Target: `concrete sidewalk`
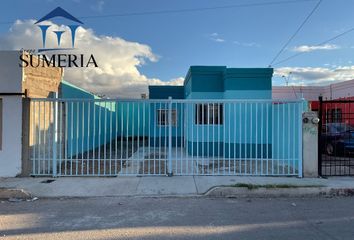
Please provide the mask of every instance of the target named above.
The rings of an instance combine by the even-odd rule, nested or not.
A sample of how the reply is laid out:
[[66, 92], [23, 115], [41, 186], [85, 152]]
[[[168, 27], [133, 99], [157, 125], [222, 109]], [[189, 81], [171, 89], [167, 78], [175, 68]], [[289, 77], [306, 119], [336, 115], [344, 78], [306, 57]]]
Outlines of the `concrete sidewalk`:
[[[1, 196], [1, 191], [17, 190], [28, 193], [32, 196], [40, 197], [90, 197], [113, 196], [194, 196], [231, 197], [247, 197], [254, 196], [258, 197], [271, 196], [293, 196], [316, 195], [353, 195], [354, 191], [354, 177], [332, 177], [327, 179], [317, 178], [273, 177], [222, 176], [180, 176], [168, 177], [162, 176], [160, 177], [117, 177], [113, 178], [85, 177], [39, 178], [0, 178], [0, 198]], [[3, 194], [2, 198], [6, 198]]]

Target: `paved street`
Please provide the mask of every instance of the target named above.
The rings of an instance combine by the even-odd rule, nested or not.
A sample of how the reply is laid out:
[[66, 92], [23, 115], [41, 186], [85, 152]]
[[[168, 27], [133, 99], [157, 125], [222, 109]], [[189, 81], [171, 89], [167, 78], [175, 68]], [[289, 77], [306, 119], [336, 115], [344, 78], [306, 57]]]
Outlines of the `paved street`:
[[323, 240], [330, 239], [353, 239], [354, 233], [354, 198], [319, 198], [297, 199], [230, 199], [192, 198], [130, 198], [106, 197], [105, 198], [43, 199], [32, 202], [10, 202], [4, 201], [0, 203], [0, 227], [1, 239], [135, 239], [319, 239]]

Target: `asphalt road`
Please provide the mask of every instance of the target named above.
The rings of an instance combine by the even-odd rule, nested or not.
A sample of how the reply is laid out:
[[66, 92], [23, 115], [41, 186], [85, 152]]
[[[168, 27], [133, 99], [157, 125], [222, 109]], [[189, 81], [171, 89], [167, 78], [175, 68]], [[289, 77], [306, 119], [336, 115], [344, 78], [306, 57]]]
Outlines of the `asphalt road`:
[[32, 202], [0, 202], [0, 239], [146, 239], [250, 239], [254, 240], [261, 239], [318, 239], [322, 240], [331, 239], [354, 240], [354, 198], [350, 197], [344, 198], [276, 199], [221, 199], [199, 198], [104, 198], [76, 199], [45, 199]]

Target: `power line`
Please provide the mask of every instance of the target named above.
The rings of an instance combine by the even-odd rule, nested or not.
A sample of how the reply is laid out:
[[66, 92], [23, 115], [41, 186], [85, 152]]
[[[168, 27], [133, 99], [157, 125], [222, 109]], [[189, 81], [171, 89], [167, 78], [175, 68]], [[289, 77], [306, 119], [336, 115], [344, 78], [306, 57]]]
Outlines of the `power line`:
[[316, 1], [316, 0], [290, 0], [286, 1], [277, 1], [258, 3], [239, 4], [229, 5], [210, 7], [196, 8], [169, 10], [154, 11], [140, 12], [123, 13], [119, 14], [99, 15], [89, 16], [84, 16], [80, 18], [82, 19], [97, 18], [120, 17], [132, 16], [151, 15], [165, 14], [172, 13], [181, 13], [190, 12], [205, 11], [223, 9], [235, 8], [250, 7], [254, 7], [265, 6], [274, 5], [287, 4], [303, 2], [307, 2]]
[[294, 33], [282, 47], [278, 53], [275, 56], [272, 60], [269, 65], [269, 67], [272, 66], [272, 65], [284, 50], [288, 45], [294, 38], [299, 32], [310, 18], [320, 5], [322, 1], [323, 0], [319, 0], [318, 2], [304, 20]]
[[[199, 12], [204, 11], [217, 10], [221, 9], [240, 8], [255, 7], [275, 5], [291, 4], [305, 2], [312, 2], [317, 0], [289, 0], [287, 1], [277, 1], [258, 3], [253, 3], [239, 4], [229, 5], [210, 7], [194, 8], [178, 9], [172, 10], [174, 9], [166, 10], [152, 11], [138, 12], [122, 13], [102, 15], [97, 15], [85, 16], [77, 17], [80, 19], [95, 19], [99, 18], [122, 17], [139, 16], [150, 15], [155, 15], [175, 13]], [[12, 21], [2, 21], [4, 22], [0, 22], [0, 25], [12, 24], [14, 22]]]
[[[353, 31], [354, 31], [354, 28], [351, 28], [337, 35], [322, 42], [315, 45], [314, 45], [315, 47], [323, 45], [328, 43]], [[273, 64], [273, 66], [278, 65], [289, 60], [294, 58], [298, 56], [309, 52], [300, 52], [296, 54], [295, 54], [284, 59]]]

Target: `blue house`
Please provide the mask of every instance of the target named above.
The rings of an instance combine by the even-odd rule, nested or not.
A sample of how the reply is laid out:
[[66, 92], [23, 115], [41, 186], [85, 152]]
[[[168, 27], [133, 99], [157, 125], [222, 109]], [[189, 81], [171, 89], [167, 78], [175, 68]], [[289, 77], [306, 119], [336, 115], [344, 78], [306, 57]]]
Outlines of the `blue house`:
[[42, 157], [53, 156], [53, 163], [58, 163], [60, 168], [55, 164], [44, 166], [48, 170], [33, 172], [37, 174], [54, 173], [61, 175], [83, 175], [150, 174], [154, 175], [169, 174], [192, 174], [233, 175], [237, 174], [274, 175], [301, 175], [302, 161], [302, 114], [306, 106], [302, 100], [272, 100], [272, 82], [273, 68], [228, 68], [224, 66], [191, 66], [187, 73], [183, 86], [149, 86], [149, 99], [104, 99], [64, 81], [60, 83], [59, 99], [33, 99], [33, 108], [48, 112], [52, 122], [45, 122], [40, 119], [40, 110], [35, 114], [42, 125], [52, 125], [45, 129], [38, 128], [38, 146], [34, 147], [33, 163], [41, 166]]
[[[271, 155], [271, 139], [266, 139], [260, 134], [256, 136], [247, 134], [241, 127], [249, 129], [256, 128], [256, 121], [250, 122], [246, 120], [263, 118], [263, 124], [270, 124], [271, 120], [269, 114], [267, 122], [265, 119], [267, 108], [263, 107], [258, 109], [251, 105], [243, 104], [238, 106], [224, 101], [218, 103], [217, 100], [238, 99], [267, 99], [271, 100], [272, 96], [271, 87], [271, 81], [273, 72], [273, 68], [228, 68], [224, 66], [191, 66], [185, 78], [184, 86], [149, 86], [149, 95], [150, 99], [166, 99], [170, 97], [174, 99], [187, 99], [191, 101], [187, 103], [176, 103], [172, 105], [173, 141], [173, 145], [179, 146], [184, 145], [189, 155], [198, 156], [250, 157], [265, 157]], [[168, 106], [162, 105], [157, 108], [151, 107], [151, 113], [154, 119], [150, 128], [156, 128], [162, 131], [162, 136], [166, 131]], [[161, 127], [161, 118], [166, 126]], [[154, 141], [160, 144], [159, 140]], [[150, 137], [154, 140], [154, 135]], [[180, 138], [184, 136], [184, 141]], [[165, 139], [162, 140], [166, 143]]]
[[[179, 148], [184, 148], [189, 156], [254, 159], [290, 159], [300, 155], [299, 148], [290, 146], [298, 146], [299, 141], [294, 122], [302, 112], [297, 110], [298, 104], [290, 102], [276, 102], [272, 101], [271, 81], [273, 72], [273, 68], [228, 68], [224, 66], [191, 66], [185, 78], [184, 86], [149, 86], [149, 100], [113, 100], [89, 101], [85, 106], [78, 104], [68, 104], [67, 109], [68, 113], [67, 118], [68, 156], [76, 155], [110, 143], [112, 141], [129, 141], [131, 145], [136, 141], [143, 140], [146, 146], [163, 148], [168, 146], [170, 135], [172, 147]], [[90, 98], [95, 100], [95, 96], [64, 82], [62, 98]], [[171, 108], [171, 120], [167, 117]], [[168, 100], [171, 96], [172, 101]]]
[[184, 81], [184, 87], [185, 99], [271, 99], [271, 92], [272, 86], [271, 81], [273, 72], [273, 68], [228, 68], [224, 66], [191, 66]]

